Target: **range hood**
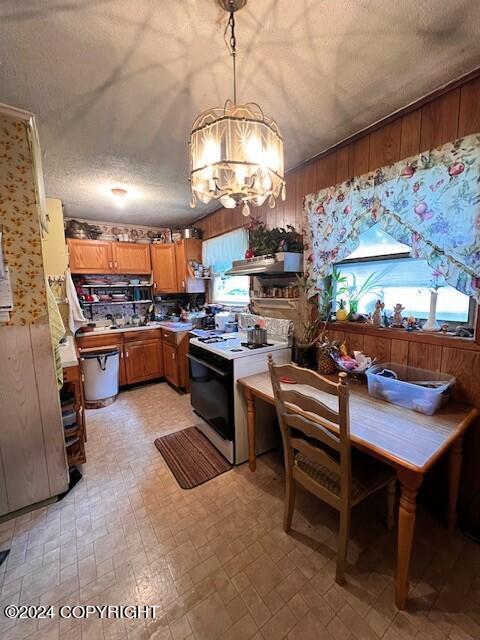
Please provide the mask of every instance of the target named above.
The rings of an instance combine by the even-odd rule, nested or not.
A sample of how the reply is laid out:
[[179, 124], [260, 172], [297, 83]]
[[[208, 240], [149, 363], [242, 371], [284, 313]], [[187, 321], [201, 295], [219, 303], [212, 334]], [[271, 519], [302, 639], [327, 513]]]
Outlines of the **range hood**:
[[234, 261], [231, 269], [225, 272], [225, 275], [250, 275], [269, 274], [298, 273], [303, 272], [303, 253], [287, 252], [281, 252], [242, 260]]

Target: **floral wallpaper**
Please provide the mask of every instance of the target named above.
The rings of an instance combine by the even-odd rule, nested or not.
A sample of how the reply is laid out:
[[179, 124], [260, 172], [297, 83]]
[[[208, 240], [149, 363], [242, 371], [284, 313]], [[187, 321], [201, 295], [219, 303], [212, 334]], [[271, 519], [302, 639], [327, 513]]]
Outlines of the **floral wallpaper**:
[[304, 205], [305, 221], [305, 270], [312, 295], [322, 288], [323, 279], [330, 274], [333, 264], [345, 258], [358, 246], [360, 234], [376, 223], [397, 240], [411, 247], [411, 257], [427, 259], [440, 283], [444, 281], [480, 302], [480, 134], [474, 134], [343, 183], [306, 196]]
[[35, 186], [33, 177], [31, 153], [28, 140], [26, 122], [0, 113], [0, 222], [2, 226], [4, 259], [9, 268], [13, 294], [14, 307], [10, 315], [9, 325], [25, 325], [49, 321], [47, 316], [46, 295], [41, 242], [41, 233], [36, 203]]

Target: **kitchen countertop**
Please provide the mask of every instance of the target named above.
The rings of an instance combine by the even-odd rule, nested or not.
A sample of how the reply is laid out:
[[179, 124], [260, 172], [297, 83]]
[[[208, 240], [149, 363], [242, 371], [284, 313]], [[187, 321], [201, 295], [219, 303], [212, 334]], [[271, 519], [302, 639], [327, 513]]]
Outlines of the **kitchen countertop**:
[[192, 330], [192, 324], [185, 322], [177, 322], [162, 321], [158, 322], [152, 322], [145, 326], [125, 326], [115, 329], [106, 327], [104, 328], [97, 328], [92, 331], [77, 334], [77, 337], [100, 335], [129, 332], [134, 331], [140, 331], [152, 329], [161, 328], [174, 332], [187, 332]]
[[60, 343], [60, 356], [63, 369], [66, 368], [78, 365], [78, 361], [75, 343], [74, 337], [72, 335], [68, 335], [64, 343]]

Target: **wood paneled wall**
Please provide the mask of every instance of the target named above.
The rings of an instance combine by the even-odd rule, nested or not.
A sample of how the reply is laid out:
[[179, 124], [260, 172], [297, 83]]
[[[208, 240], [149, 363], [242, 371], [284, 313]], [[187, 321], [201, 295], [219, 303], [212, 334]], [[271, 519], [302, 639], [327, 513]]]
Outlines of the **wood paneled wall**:
[[[300, 230], [303, 224], [303, 200], [305, 195], [434, 147], [463, 136], [480, 131], [480, 68], [477, 72], [424, 99], [325, 153], [320, 155], [286, 175], [287, 199], [270, 210], [267, 205], [254, 210], [254, 214], [271, 227], [291, 224]], [[349, 328], [347, 324], [337, 328], [338, 337], [345, 338], [353, 349], [360, 349], [383, 360], [390, 360], [440, 370], [457, 376], [457, 398], [480, 407], [480, 351], [477, 344], [472, 349], [455, 347], [455, 340], [445, 344], [432, 344], [418, 340], [398, 339], [388, 334], [384, 337], [361, 331], [359, 326]], [[478, 464], [480, 457], [480, 424], [475, 424], [466, 436], [462, 483], [462, 503], [476, 490], [480, 488], [480, 474]], [[204, 231], [204, 238], [209, 238], [248, 224], [248, 218], [244, 218], [239, 210], [221, 209], [194, 223]]]

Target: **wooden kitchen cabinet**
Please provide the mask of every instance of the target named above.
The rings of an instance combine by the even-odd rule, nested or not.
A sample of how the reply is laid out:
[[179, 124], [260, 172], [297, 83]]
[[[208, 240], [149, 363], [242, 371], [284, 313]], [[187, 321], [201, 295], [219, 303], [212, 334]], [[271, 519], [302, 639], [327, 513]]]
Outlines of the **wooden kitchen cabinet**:
[[130, 384], [147, 380], [163, 376], [164, 370], [163, 366], [162, 347], [162, 340], [154, 339], [152, 340], [143, 340], [133, 341], [125, 344], [124, 349], [126, 372], [127, 382]]
[[132, 274], [139, 275], [151, 273], [150, 248], [149, 244], [123, 242], [116, 242], [92, 240], [80, 240], [68, 238], [67, 242], [69, 254], [69, 265], [72, 273], [89, 274]]
[[81, 355], [82, 349], [100, 347], [119, 348], [119, 386], [165, 377], [173, 385], [188, 391], [189, 383], [188, 361], [186, 355], [188, 351], [189, 336], [187, 331], [178, 332], [157, 328], [147, 328], [140, 331], [128, 331], [102, 335], [88, 334], [78, 336], [76, 340]]
[[180, 387], [180, 375], [177, 350], [177, 347], [165, 342], [163, 342], [164, 375], [167, 380], [176, 387]]
[[195, 239], [185, 239], [174, 243], [164, 244], [154, 244], [150, 246], [154, 288], [157, 293], [200, 293], [205, 292], [205, 280], [192, 278], [188, 268], [189, 262], [193, 260], [201, 262], [202, 258], [201, 251], [202, 241]]
[[72, 273], [91, 274], [96, 274], [111, 273], [113, 268], [112, 255], [111, 247], [112, 243], [107, 241], [89, 240], [74, 239], [70, 238], [67, 241], [69, 256], [69, 265]]
[[187, 356], [189, 340], [189, 336], [187, 332], [173, 332], [164, 329], [162, 330], [164, 373], [165, 378], [176, 387], [180, 387], [188, 391], [189, 387], [189, 373]]
[[175, 252], [176, 272], [178, 292], [195, 293], [201, 293], [205, 292], [205, 280], [201, 279], [193, 278], [189, 269], [189, 261], [202, 262], [202, 240], [190, 238], [175, 242]]
[[179, 291], [177, 283], [177, 273], [175, 255], [175, 243], [170, 243], [166, 244], [150, 244], [152, 271], [153, 269], [153, 284], [155, 293], [175, 293]]
[[116, 273], [129, 274], [151, 274], [150, 245], [146, 244], [125, 242], [111, 242], [113, 268]]

